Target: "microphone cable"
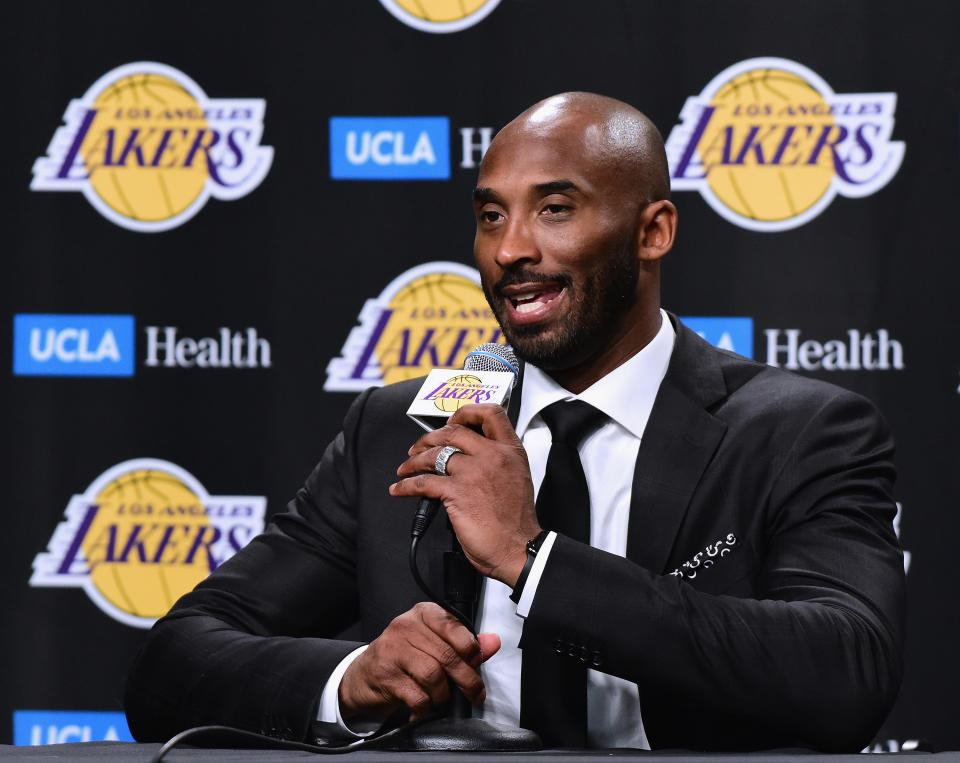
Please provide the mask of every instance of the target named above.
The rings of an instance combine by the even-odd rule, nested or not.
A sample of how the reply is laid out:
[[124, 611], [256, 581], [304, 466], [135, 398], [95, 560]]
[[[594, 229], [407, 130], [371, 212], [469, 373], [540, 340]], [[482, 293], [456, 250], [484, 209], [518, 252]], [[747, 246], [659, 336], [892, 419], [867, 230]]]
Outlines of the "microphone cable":
[[[220, 725], [197, 726], [180, 732], [164, 743], [151, 760], [151, 763], [161, 763], [166, 754], [179, 745], [200, 738], [204, 738], [242, 744], [245, 749], [297, 750], [321, 754], [342, 754], [361, 749], [393, 749], [387, 743], [424, 723], [444, 717], [441, 711], [383, 731], [372, 736], [337, 745], [319, 745], [275, 738], [244, 729]], [[409, 567], [415, 582], [428, 599], [450, 613], [477, 638], [474, 622], [456, 607], [440, 599], [421, 576], [417, 562], [419, 542], [437, 514], [441, 504], [439, 499], [422, 498], [413, 519], [409, 552]], [[498, 370], [509, 369], [514, 375], [514, 385], [519, 375], [517, 358], [509, 346], [488, 342], [477, 347], [466, 357], [463, 370]]]
[[202, 739], [215, 743], [200, 746], [215, 747], [230, 743], [240, 749], [283, 750], [294, 750], [310, 752], [316, 754], [342, 754], [361, 749], [388, 750], [394, 749], [387, 743], [403, 736], [407, 732], [420, 725], [443, 717], [442, 713], [437, 712], [416, 720], [388, 729], [373, 736], [355, 740], [345, 744], [333, 745], [321, 745], [275, 738], [244, 729], [219, 725], [198, 726], [182, 731], [165, 742], [151, 759], [150, 763], [161, 763], [166, 755], [176, 747]]
[[[414, 580], [423, 593], [432, 601], [451, 614], [469, 630], [473, 636], [477, 637], [473, 619], [467, 616], [456, 607], [442, 600], [437, 596], [423, 579], [419, 571], [417, 561], [417, 553], [419, 542], [436, 515], [441, 505], [439, 499], [421, 498], [412, 523], [409, 556], [409, 567]], [[486, 343], [478, 346], [467, 355], [463, 364], [463, 371], [510, 371], [513, 375], [510, 390], [519, 378], [519, 363], [515, 354], [510, 346], [497, 343]]]
[[439, 510], [440, 504], [439, 499], [422, 498], [413, 519], [411, 531], [411, 542], [409, 550], [409, 565], [412, 576], [418, 586], [428, 599], [442, 608], [453, 616], [470, 631], [473, 636], [477, 637], [473, 621], [457, 608], [439, 598], [422, 577], [418, 568], [417, 555], [420, 540]]

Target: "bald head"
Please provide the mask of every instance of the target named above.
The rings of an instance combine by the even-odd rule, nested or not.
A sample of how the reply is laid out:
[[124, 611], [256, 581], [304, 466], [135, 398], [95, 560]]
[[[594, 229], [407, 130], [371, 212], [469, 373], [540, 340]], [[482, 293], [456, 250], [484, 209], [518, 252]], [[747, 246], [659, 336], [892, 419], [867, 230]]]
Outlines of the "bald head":
[[490, 147], [495, 150], [497, 143], [519, 137], [550, 138], [562, 135], [574, 140], [579, 139], [587, 156], [601, 168], [611, 170], [623, 193], [637, 194], [644, 203], [669, 198], [669, 171], [662, 137], [654, 124], [642, 113], [627, 103], [605, 96], [584, 92], [570, 92], [556, 95], [535, 104], [523, 112], [498, 133]]

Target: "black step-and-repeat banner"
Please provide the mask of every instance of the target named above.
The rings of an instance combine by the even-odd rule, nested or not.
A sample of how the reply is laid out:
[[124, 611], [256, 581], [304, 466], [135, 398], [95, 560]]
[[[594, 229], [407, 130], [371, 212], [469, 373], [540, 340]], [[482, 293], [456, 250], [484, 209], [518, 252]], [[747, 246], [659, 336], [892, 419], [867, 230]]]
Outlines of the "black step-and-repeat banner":
[[960, 6], [940, 1], [650, 0], [354, 0], [335, 2], [76, 3], [45, 1], [9, 4], [0, 31], [4, 80], [12, 91], [2, 118], [3, 300], [3, 532], [0, 537], [3, 602], [0, 635], [0, 741], [27, 744], [128, 737], [120, 702], [125, 671], [148, 626], [177, 598], [248, 541], [290, 498], [336, 431], [353, 394], [366, 387], [417, 376], [432, 366], [459, 365], [466, 350], [500, 337], [472, 269], [472, 191], [478, 162], [495, 131], [536, 99], [565, 90], [598, 91], [634, 103], [654, 120], [666, 138], [681, 232], [664, 270], [664, 304], [710, 341], [748, 356], [856, 390], [878, 402], [898, 438], [898, 496], [910, 601], [906, 676], [899, 701], [872, 749], [905, 749], [925, 738], [941, 748], [960, 747], [954, 688], [960, 680], [958, 614], [960, 342], [956, 221], [960, 215]]

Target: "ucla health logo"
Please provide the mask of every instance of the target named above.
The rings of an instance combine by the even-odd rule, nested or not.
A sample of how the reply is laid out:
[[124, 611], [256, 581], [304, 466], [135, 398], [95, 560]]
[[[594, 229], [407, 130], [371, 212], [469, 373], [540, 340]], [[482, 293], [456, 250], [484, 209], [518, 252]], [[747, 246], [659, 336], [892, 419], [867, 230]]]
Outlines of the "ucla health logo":
[[749, 317], [701, 317], [684, 317], [678, 318], [681, 322], [711, 344], [719, 348], [731, 351], [748, 358], [753, 358], [753, 320]]
[[73, 495], [66, 509], [65, 520], [56, 527], [46, 550], [35, 557], [30, 585], [36, 587], [80, 587], [105, 614], [126, 625], [148, 628], [180, 598], [263, 529], [266, 499], [260, 496], [211, 496], [194, 476], [172, 462], [143, 458], [118, 463], [96, 478], [83, 494]]
[[396, 18], [412, 28], [431, 33], [446, 33], [459, 31], [478, 23], [494, 10], [501, 0], [380, 0], [381, 4]]
[[330, 156], [331, 178], [341, 180], [444, 180], [450, 177], [449, 121], [447, 117], [330, 117]]
[[179, 70], [156, 62], [137, 62], [118, 67], [101, 76], [80, 99], [71, 100], [63, 117], [65, 125], [57, 129], [44, 156], [36, 160], [33, 169], [32, 191], [80, 191], [99, 213], [115, 224], [138, 232], [158, 232], [177, 227], [198, 213], [210, 197], [232, 201], [248, 194], [260, 184], [272, 165], [273, 148], [260, 145], [265, 107], [263, 99], [209, 98], [196, 82]]
[[367, 300], [359, 316], [360, 325], [352, 329], [343, 347], [341, 356], [329, 361], [324, 389], [330, 391], [356, 391], [426, 375], [434, 368], [460, 368], [467, 354], [479, 344], [503, 341], [500, 328], [484, 297], [477, 270], [460, 264], [440, 261], [427, 263], [405, 271], [388, 284], [378, 297]]
[[134, 372], [134, 317], [129, 315], [75, 315], [19, 314], [14, 316], [14, 375], [93, 376], [132, 376]]
[[34, 710], [14, 710], [13, 717], [14, 745], [33, 746], [98, 741], [134, 741], [123, 712], [90, 711]]
[[716, 212], [739, 227], [757, 231], [781, 231], [801, 226], [819, 215], [838, 194], [852, 199], [868, 196], [883, 188], [898, 171], [904, 154], [904, 143], [891, 141], [896, 103], [896, 93], [836, 93], [819, 75], [801, 64], [783, 58], [754, 58], [735, 64], [714, 77], [699, 95], [688, 98], [680, 114], [682, 122], [673, 128], [666, 143], [673, 190], [697, 190]]

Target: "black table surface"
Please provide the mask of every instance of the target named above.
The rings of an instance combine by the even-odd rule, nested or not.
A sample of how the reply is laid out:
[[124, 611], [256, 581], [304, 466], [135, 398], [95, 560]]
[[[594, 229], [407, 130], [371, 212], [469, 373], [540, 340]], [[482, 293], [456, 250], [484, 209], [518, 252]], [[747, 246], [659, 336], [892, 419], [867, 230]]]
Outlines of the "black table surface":
[[[577, 761], [596, 761], [614, 758], [624, 760], [633, 759], [647, 763], [675, 763], [686, 760], [708, 763], [734, 763], [748, 759], [752, 762], [769, 761], [773, 763], [864, 763], [863, 754], [826, 755], [796, 750], [779, 750], [749, 753], [695, 753], [687, 751], [649, 751], [618, 749], [575, 751], [551, 750], [525, 753], [483, 752], [406, 752], [359, 750], [347, 753], [345, 760], [358, 763], [384, 763], [388, 761], [440, 763], [465, 760], [496, 761], [504, 763], [526, 759]], [[0, 745], [0, 760], [21, 761], [53, 760], [68, 761], [100, 761], [132, 763], [148, 763], [160, 748], [160, 744], [141, 744], [118, 742], [85, 742], [31, 747]], [[191, 761], [214, 761], [221, 763], [283, 762], [318, 758], [315, 753], [304, 751], [280, 751], [257, 749], [219, 749], [184, 747], [172, 750], [163, 759], [172, 763]], [[906, 752], [885, 754], [885, 758], [898, 757], [911, 761], [935, 763], [960, 763], [960, 752]]]

